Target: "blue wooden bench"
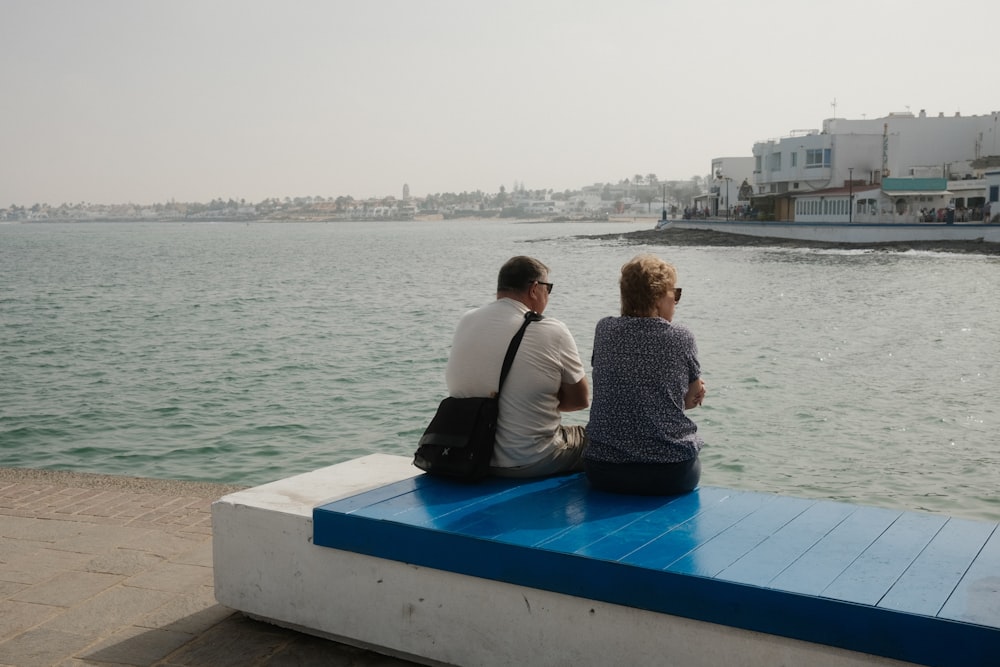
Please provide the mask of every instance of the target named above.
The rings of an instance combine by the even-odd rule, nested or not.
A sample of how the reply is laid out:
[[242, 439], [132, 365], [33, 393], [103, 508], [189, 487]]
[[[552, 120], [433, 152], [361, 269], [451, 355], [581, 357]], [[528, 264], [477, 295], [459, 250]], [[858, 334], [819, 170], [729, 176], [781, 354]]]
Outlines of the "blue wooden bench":
[[477, 485], [463, 485], [422, 475], [316, 507], [313, 512], [314, 544], [457, 573], [927, 665], [1000, 665], [1000, 534], [997, 523], [704, 486], [689, 495], [665, 498], [614, 495], [591, 490], [582, 474], [523, 482], [493, 478]]

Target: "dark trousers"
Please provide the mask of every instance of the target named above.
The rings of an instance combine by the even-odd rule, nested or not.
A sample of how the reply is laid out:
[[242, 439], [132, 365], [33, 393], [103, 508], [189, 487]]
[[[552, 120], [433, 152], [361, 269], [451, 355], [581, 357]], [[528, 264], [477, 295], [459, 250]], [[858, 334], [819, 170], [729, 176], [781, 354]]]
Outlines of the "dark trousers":
[[698, 456], [685, 462], [660, 464], [650, 463], [633, 463], [619, 464], [585, 460], [585, 470], [590, 484], [595, 488], [606, 492], [642, 495], [671, 495], [685, 493], [695, 489], [700, 479], [701, 465]]

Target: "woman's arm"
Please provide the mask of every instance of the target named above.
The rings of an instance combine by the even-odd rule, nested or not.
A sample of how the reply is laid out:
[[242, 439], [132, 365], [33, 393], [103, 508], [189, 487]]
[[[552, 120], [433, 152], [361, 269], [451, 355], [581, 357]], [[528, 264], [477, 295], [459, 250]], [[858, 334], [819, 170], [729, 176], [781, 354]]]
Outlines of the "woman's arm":
[[684, 405], [685, 409], [690, 409], [701, 405], [705, 396], [706, 388], [703, 378], [699, 378], [690, 383], [684, 398]]

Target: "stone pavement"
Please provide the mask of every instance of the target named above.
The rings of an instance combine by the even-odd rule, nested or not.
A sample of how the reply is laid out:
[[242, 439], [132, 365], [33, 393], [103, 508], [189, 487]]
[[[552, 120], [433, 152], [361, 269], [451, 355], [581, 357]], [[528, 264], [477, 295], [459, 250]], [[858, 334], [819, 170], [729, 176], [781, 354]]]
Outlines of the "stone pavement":
[[203, 667], [300, 666], [400, 667], [414, 664], [256, 621], [218, 604], [214, 599], [210, 503], [240, 487], [192, 482], [180, 482], [40, 470], [0, 468], [0, 667], [54, 666], [60, 667], [107, 666]]

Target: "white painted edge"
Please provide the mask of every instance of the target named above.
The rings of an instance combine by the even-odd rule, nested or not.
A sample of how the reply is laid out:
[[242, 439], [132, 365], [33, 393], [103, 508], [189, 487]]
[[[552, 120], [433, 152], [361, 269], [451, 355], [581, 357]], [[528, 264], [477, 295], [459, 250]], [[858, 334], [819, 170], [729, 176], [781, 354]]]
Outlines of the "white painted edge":
[[215, 503], [252, 506], [258, 509], [287, 513], [311, 518], [314, 507], [394, 482], [417, 476], [423, 472], [412, 465], [412, 459], [408, 457], [380, 454], [373, 454], [229, 494], [219, 499]]

